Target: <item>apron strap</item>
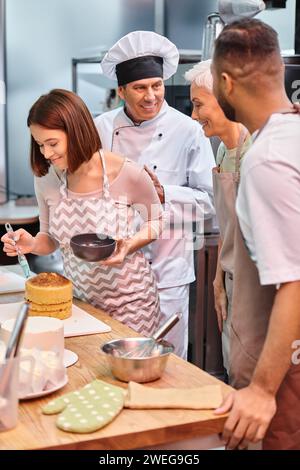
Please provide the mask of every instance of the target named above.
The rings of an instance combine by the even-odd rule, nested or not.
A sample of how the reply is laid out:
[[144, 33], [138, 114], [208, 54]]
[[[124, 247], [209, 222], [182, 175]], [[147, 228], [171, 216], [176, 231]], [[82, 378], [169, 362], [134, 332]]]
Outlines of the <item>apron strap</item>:
[[99, 152], [102, 165], [103, 169], [103, 194], [105, 199], [107, 199], [110, 197], [109, 190], [109, 182], [106, 170], [106, 166], [105, 161], [103, 149], [100, 149]]
[[[103, 194], [105, 199], [109, 199], [110, 198], [109, 187], [109, 182], [106, 170], [106, 166], [105, 161], [104, 154], [102, 149], [100, 149], [99, 152], [103, 170]], [[62, 197], [66, 198], [67, 196], [67, 172], [68, 171], [64, 170], [61, 178], [60, 178], [62, 183], [60, 187], [60, 192]]]
[[60, 178], [61, 183], [60, 188], [60, 194], [63, 199], [67, 198], [67, 172], [68, 171], [64, 170]]
[[248, 133], [248, 131], [243, 125], [239, 136], [238, 144], [236, 152], [235, 161], [235, 172], [238, 173], [240, 172], [241, 155], [244, 142], [246, 137]]

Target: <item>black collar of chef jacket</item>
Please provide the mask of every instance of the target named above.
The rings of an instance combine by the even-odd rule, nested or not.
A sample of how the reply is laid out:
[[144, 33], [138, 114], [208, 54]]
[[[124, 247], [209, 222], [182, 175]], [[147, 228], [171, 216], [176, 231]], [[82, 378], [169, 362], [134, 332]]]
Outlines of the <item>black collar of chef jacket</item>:
[[[115, 137], [118, 137], [119, 133], [121, 129], [138, 127], [145, 123], [150, 123], [159, 118], [164, 114], [165, 114], [169, 106], [165, 99], [161, 109], [157, 115], [153, 118], [149, 120], [142, 121], [141, 123], [134, 123], [130, 117], [128, 115], [126, 111], [126, 105], [123, 106], [122, 110], [121, 110], [129, 121], [128, 124], [122, 125], [117, 127], [113, 129], [112, 135], [111, 148], [110, 150], [113, 151], [114, 141]], [[158, 135], [159, 139], [163, 135], [161, 131]]]

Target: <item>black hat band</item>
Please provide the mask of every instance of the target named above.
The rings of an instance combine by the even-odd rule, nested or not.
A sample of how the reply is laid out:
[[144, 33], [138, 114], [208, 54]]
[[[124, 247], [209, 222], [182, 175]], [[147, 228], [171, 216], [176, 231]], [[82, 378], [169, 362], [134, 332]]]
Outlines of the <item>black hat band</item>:
[[134, 81], [149, 78], [158, 77], [163, 78], [163, 58], [158, 56], [140, 56], [117, 64], [116, 69], [116, 73], [118, 81], [118, 85], [121, 86], [129, 83]]

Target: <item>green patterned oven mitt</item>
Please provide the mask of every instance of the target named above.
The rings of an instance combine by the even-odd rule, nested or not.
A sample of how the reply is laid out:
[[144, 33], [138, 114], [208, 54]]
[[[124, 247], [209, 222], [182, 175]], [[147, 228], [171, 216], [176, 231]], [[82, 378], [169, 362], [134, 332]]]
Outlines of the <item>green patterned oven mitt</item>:
[[64, 431], [79, 433], [89, 433], [95, 431], [100, 428], [105, 426], [115, 418], [123, 408], [126, 391], [119, 387], [111, 385], [100, 380], [95, 380], [77, 391], [66, 394], [48, 403], [41, 411], [45, 414], [56, 414], [62, 412], [56, 420], [56, 426]]

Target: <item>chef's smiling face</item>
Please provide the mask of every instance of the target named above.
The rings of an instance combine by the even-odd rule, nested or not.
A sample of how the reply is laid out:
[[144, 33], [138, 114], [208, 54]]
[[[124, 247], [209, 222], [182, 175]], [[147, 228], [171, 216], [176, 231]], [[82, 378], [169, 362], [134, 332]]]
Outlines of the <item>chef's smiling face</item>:
[[125, 102], [126, 111], [129, 116], [135, 123], [139, 123], [143, 121], [153, 119], [159, 112], [163, 104], [165, 93], [164, 81], [160, 77], [154, 78], [144, 79], [132, 82], [124, 86], [119, 86], [118, 91], [119, 95]]
[[199, 87], [193, 82], [191, 85], [191, 100], [193, 104], [192, 118], [200, 123], [202, 127], [206, 137], [218, 136], [220, 129], [222, 129], [224, 122], [226, 118], [214, 95], [210, 91], [204, 87]]
[[68, 168], [67, 157], [67, 138], [66, 133], [61, 130], [55, 129], [54, 130], [46, 128], [36, 124], [32, 124], [30, 127], [31, 134], [33, 138], [39, 147], [41, 154], [52, 164], [62, 170], [63, 170]]

